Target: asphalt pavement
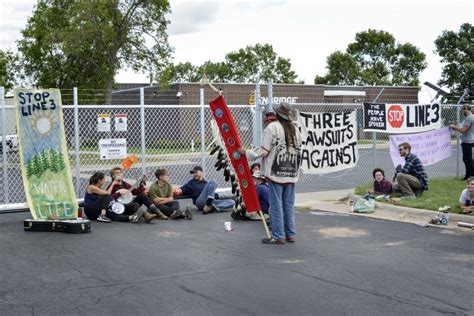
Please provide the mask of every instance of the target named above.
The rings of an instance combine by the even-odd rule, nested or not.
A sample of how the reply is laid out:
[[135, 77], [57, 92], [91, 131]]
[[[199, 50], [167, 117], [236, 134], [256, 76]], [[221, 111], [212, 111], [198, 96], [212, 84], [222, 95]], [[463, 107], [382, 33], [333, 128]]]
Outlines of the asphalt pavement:
[[[300, 208], [296, 215], [298, 233], [296, 244], [264, 245], [259, 240], [265, 236], [262, 222], [232, 221], [233, 231], [225, 232], [224, 221], [230, 220], [229, 213], [203, 215], [196, 212], [193, 220], [161, 221], [151, 224], [93, 223], [91, 233], [78, 235], [46, 232], [24, 232], [22, 220], [29, 217], [29, 213], [0, 214], [0, 315], [299, 315], [392, 315], [396, 314], [425, 315], [473, 315], [474, 279], [474, 233], [424, 227], [415, 224], [351, 215], [343, 211], [329, 212], [318, 210], [331, 204], [315, 197], [312, 205]], [[298, 199], [301, 205], [307, 203], [300, 195]]]

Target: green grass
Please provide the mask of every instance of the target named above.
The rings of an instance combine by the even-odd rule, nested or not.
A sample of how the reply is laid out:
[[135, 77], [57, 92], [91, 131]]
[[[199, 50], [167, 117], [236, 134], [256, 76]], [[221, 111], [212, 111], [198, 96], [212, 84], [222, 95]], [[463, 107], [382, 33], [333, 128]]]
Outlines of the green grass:
[[[454, 178], [451, 177], [447, 178], [429, 178], [429, 190], [423, 192], [422, 196], [418, 198], [409, 200], [402, 200], [394, 202], [393, 204], [407, 207], [438, 211], [438, 208], [445, 205], [449, 205], [451, 207], [449, 211], [451, 213], [462, 213], [460, 207], [458, 206], [459, 197], [463, 189], [466, 189], [466, 182], [461, 180], [460, 178]], [[372, 189], [372, 182], [371, 184], [356, 187], [355, 192], [358, 195], [363, 195], [370, 189]]]

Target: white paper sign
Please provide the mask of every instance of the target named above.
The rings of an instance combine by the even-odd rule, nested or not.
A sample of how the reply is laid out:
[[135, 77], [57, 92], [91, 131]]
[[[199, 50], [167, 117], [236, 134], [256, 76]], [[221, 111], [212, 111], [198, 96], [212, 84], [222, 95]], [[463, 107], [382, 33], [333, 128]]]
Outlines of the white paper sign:
[[115, 131], [118, 132], [126, 132], [127, 130], [127, 123], [128, 115], [126, 114], [116, 114], [114, 115], [115, 123]]
[[98, 132], [109, 132], [111, 131], [111, 127], [110, 114], [98, 114], [98, 124], [97, 126]]
[[99, 142], [100, 159], [102, 160], [117, 159], [121, 159], [127, 157], [127, 146], [125, 138], [121, 138], [117, 139], [100, 139]]

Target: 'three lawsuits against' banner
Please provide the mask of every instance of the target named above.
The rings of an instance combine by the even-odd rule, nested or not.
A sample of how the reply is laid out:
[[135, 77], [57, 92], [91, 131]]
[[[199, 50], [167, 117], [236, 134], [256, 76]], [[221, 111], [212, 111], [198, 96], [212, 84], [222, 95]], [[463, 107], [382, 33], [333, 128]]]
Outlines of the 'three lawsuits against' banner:
[[298, 118], [298, 125], [300, 129], [302, 142], [301, 167], [306, 174], [322, 174], [334, 172], [354, 167], [358, 160], [357, 137], [356, 112], [329, 113], [310, 113], [300, 112]]
[[29, 208], [34, 219], [48, 219], [58, 217], [62, 219], [77, 218], [77, 201], [73, 186], [63, 125], [63, 119], [61, 103], [61, 97], [59, 89], [36, 90], [30, 89], [18, 88], [14, 90], [16, 119], [19, 142], [19, 152], [25, 192]]
[[372, 131], [386, 133], [409, 133], [422, 132], [431, 130], [441, 128], [441, 114], [440, 105], [436, 103], [432, 104], [394, 104], [372, 103], [364, 103], [364, 131]]

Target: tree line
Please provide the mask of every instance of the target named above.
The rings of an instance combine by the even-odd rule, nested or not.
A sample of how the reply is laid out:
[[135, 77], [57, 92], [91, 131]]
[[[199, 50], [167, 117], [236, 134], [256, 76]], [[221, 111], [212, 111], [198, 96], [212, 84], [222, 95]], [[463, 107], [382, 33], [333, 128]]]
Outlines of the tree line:
[[[168, 42], [166, 14], [170, 13], [169, 2], [161, 0], [99, 1], [67, 1], [47, 0], [38, 2], [22, 31], [22, 37], [17, 43], [17, 52], [0, 50], [0, 85], [9, 91], [16, 85], [30, 85], [38, 87], [54, 87], [65, 89], [76, 87], [83, 89], [103, 89], [107, 91], [106, 102], [110, 102], [115, 76], [122, 69], [131, 69], [137, 72], [150, 74], [163, 87], [172, 82], [198, 82], [205, 73], [211, 81], [230, 83], [272, 82], [277, 83], [302, 84], [292, 67], [290, 59], [279, 56], [270, 44], [257, 44], [229, 52], [221, 62], [207, 61], [201, 65], [194, 65], [188, 62], [175, 64], [171, 62], [173, 51]], [[369, 29], [355, 34], [354, 42], [348, 43], [346, 51], [335, 51], [327, 57], [325, 74], [316, 74], [314, 84], [343, 85], [373, 85], [420, 86], [419, 75], [427, 66], [426, 55], [410, 43], [398, 43], [393, 35], [385, 31]], [[465, 88], [472, 99], [472, 84], [474, 80], [474, 49], [472, 43], [474, 32], [471, 23], [463, 23], [457, 31], [444, 31], [435, 39], [436, 51], [443, 63], [442, 74], [437, 83], [449, 89], [453, 97], [459, 96]]]

